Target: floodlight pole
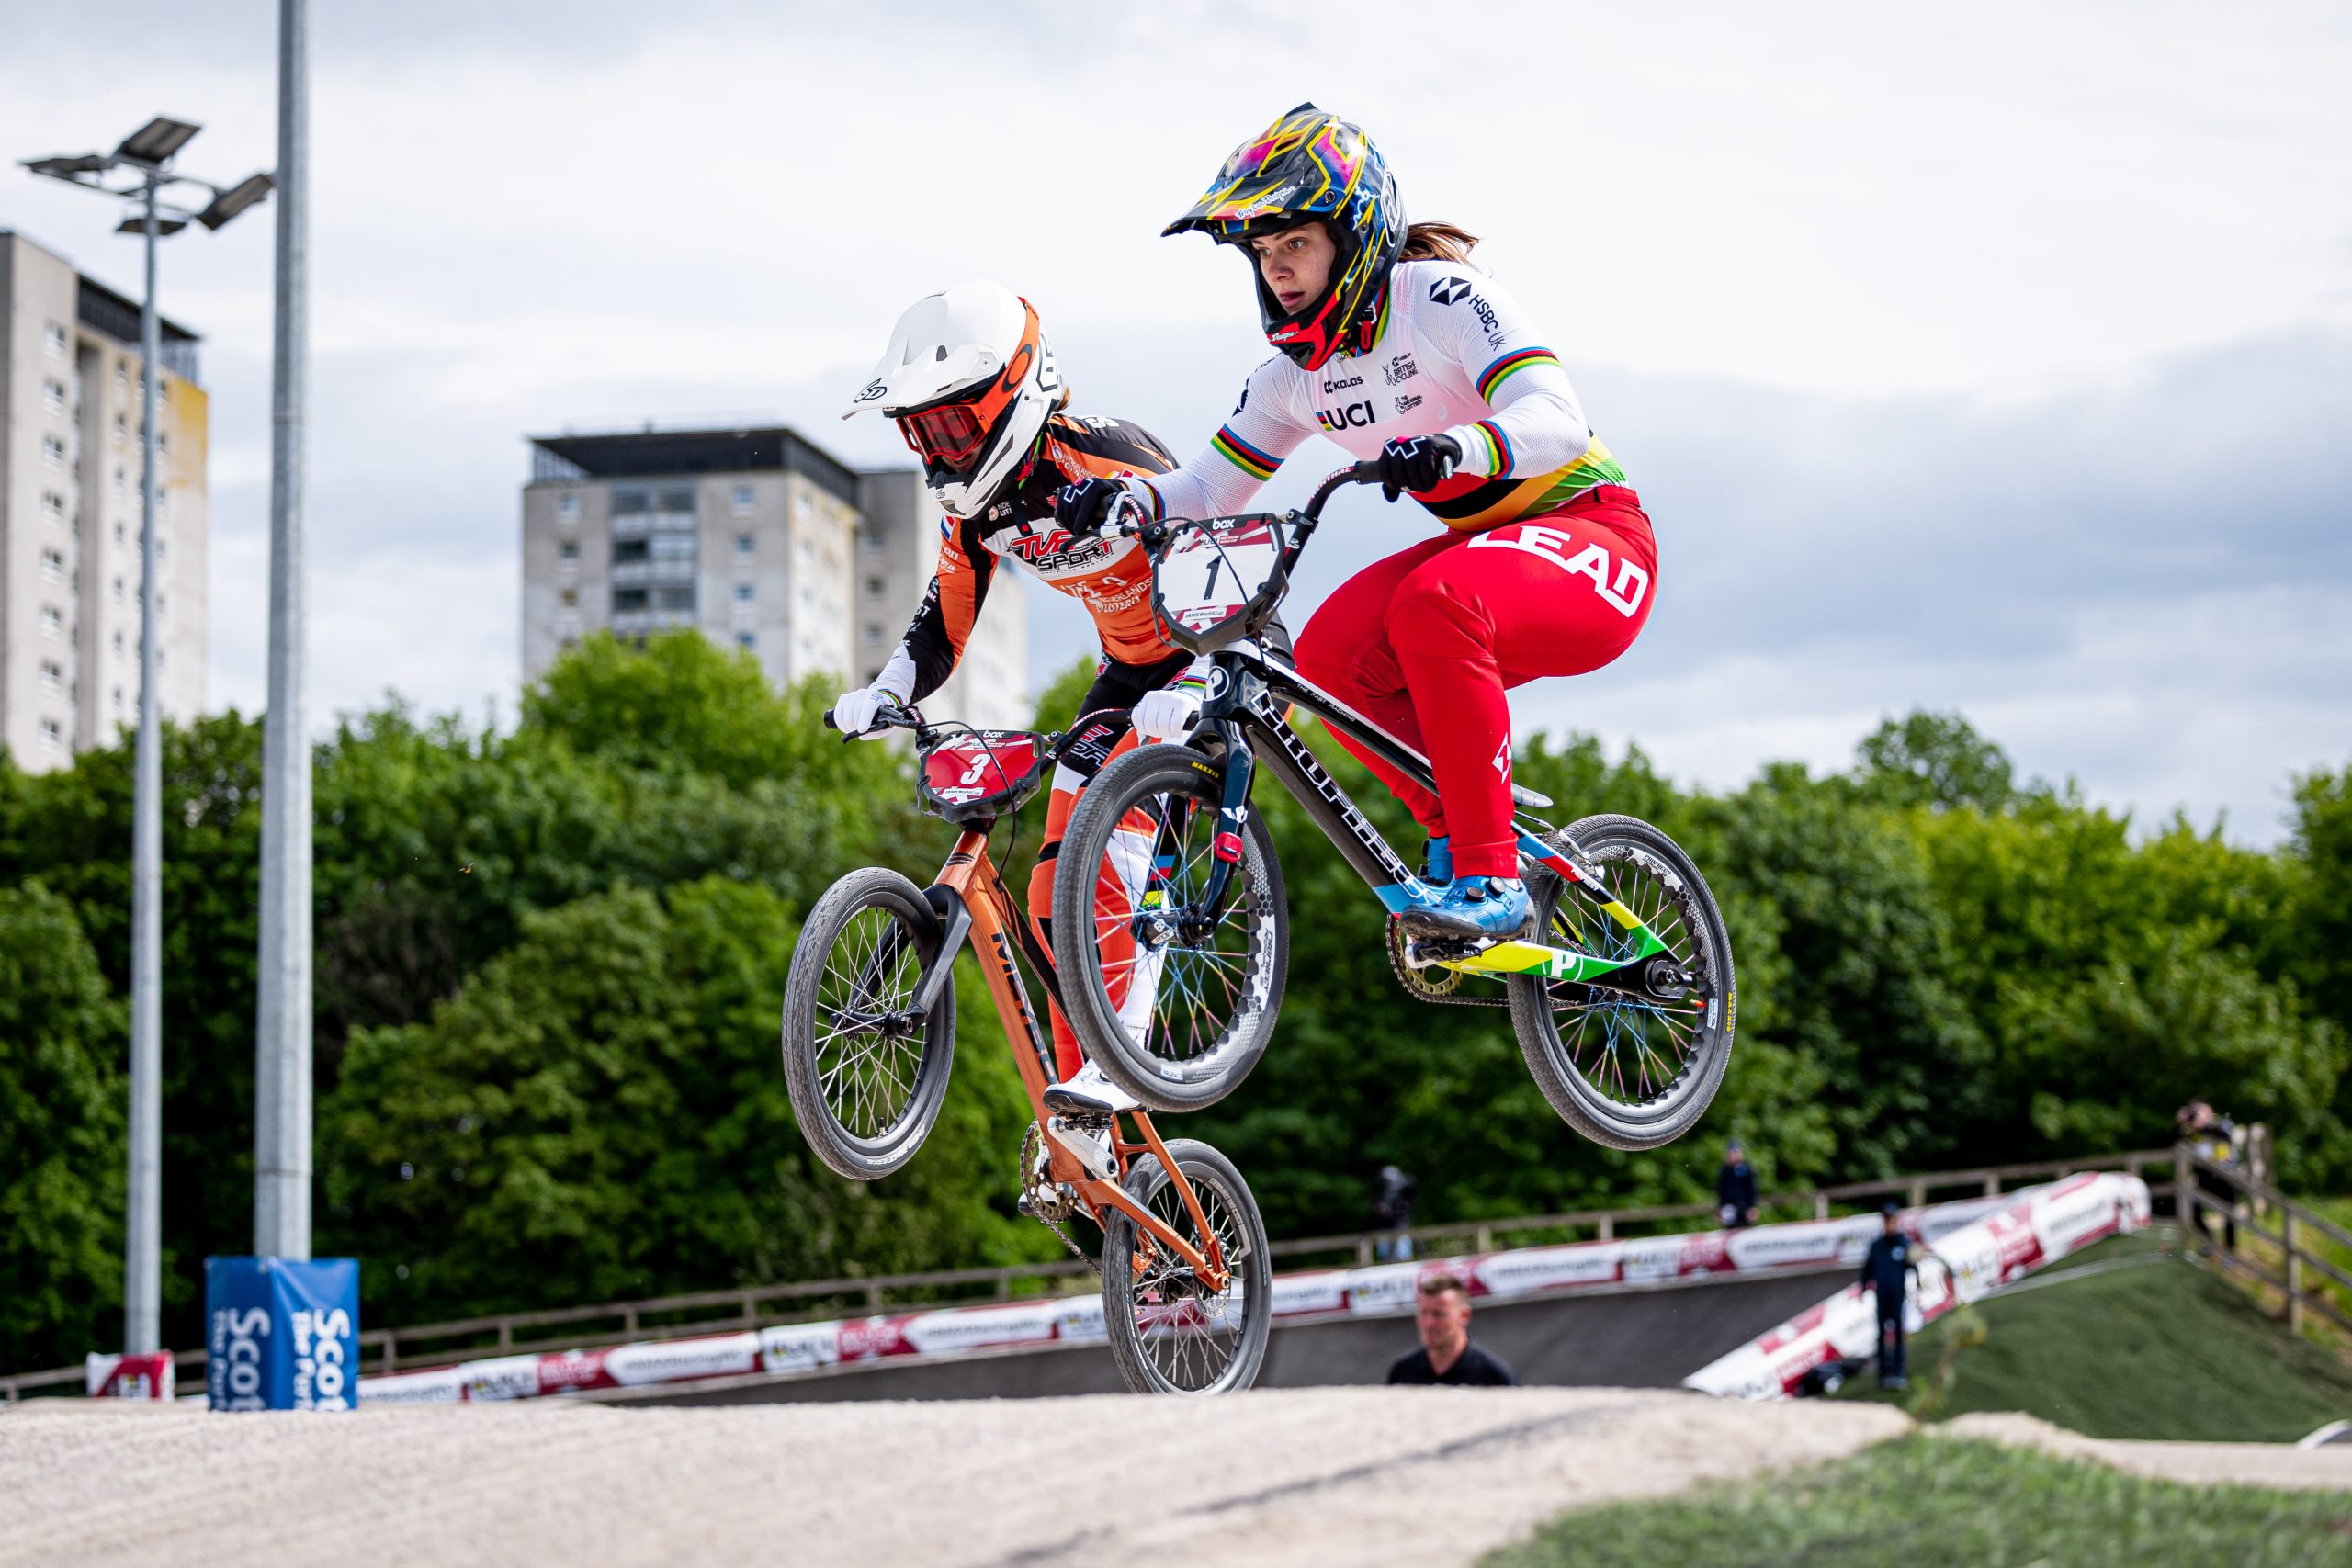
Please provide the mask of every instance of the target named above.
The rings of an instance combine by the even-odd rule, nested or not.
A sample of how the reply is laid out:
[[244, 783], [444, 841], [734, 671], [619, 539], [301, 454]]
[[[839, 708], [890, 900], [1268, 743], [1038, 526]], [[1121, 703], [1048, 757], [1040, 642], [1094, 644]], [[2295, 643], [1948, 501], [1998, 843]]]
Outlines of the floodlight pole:
[[305, 722], [304, 441], [307, 343], [307, 0], [280, 0], [277, 191], [267, 683], [262, 795], [261, 891], [256, 1055], [254, 1251], [257, 1256], [308, 1259], [311, 1249], [312, 1084], [312, 843], [311, 758]]
[[161, 902], [160, 741], [157, 692], [158, 642], [156, 544], [158, 395], [161, 375], [160, 319], [156, 303], [159, 175], [150, 169], [143, 183], [144, 295], [141, 312], [142, 379], [140, 694], [135, 749], [131, 958], [131, 1025], [124, 1348], [130, 1354], [152, 1352], [160, 1348], [160, 1192], [161, 1172], [160, 995]]

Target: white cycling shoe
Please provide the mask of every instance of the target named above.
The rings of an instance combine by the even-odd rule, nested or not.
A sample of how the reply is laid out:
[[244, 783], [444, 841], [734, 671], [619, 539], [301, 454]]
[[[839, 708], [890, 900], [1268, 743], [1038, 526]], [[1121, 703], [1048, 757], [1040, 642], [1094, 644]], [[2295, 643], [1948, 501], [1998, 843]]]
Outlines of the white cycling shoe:
[[1091, 1059], [1072, 1077], [1047, 1088], [1043, 1097], [1047, 1110], [1064, 1115], [1095, 1118], [1103, 1118], [1139, 1109], [1141, 1103], [1108, 1078]]
[[1047, 1089], [1043, 1100], [1050, 1113], [1046, 1123], [1046, 1135], [1069, 1153], [1096, 1179], [1110, 1179], [1117, 1170], [1112, 1140], [1115, 1114], [1138, 1109], [1140, 1103], [1106, 1077], [1091, 1061], [1069, 1079]]

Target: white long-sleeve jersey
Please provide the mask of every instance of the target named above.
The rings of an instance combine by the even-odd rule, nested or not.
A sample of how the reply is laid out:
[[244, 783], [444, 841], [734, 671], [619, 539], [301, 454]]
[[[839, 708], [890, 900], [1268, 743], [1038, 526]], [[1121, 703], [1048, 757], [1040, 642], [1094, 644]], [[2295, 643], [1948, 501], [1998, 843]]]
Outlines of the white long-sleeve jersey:
[[1164, 474], [1125, 481], [1162, 516], [1205, 517], [1237, 513], [1301, 442], [1320, 431], [1359, 461], [1373, 457], [1391, 439], [1443, 432], [1460, 445], [1464, 457], [1456, 476], [1415, 497], [1453, 529], [1475, 532], [1547, 511], [1595, 484], [1624, 482], [1624, 476], [1587, 423], [1573, 387], [1552, 350], [1542, 345], [1516, 305], [1484, 273], [1454, 261], [1415, 261], [1395, 266], [1373, 349], [1362, 355], [1337, 355], [1312, 373], [1279, 354], [1253, 371], [1230, 418], [1193, 462]]

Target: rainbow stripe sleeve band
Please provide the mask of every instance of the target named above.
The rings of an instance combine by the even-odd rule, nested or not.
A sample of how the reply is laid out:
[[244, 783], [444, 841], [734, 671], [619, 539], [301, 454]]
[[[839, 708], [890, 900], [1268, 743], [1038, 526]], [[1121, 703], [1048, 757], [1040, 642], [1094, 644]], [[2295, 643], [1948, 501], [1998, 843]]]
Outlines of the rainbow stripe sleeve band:
[[1269, 479], [1280, 465], [1280, 459], [1261, 451], [1235, 434], [1229, 426], [1222, 426], [1212, 438], [1212, 446], [1230, 462], [1255, 479], [1261, 481]]
[[1492, 421], [1480, 421], [1471, 427], [1484, 436], [1489, 444], [1491, 454], [1490, 477], [1499, 478], [1509, 476], [1515, 457], [1508, 438], [1500, 427]]
[[1478, 379], [1476, 389], [1478, 396], [1491, 406], [1497, 390], [1512, 375], [1533, 365], [1547, 365], [1558, 369], [1558, 361], [1551, 350], [1542, 347], [1529, 347], [1505, 355], [1489, 366]]

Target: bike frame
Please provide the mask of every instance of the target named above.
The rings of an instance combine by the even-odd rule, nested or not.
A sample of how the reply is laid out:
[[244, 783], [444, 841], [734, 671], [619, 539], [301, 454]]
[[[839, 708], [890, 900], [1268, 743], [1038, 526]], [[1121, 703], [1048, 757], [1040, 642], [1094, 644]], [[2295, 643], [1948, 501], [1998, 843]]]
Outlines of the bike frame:
[[[1435, 793], [1434, 773], [1429, 759], [1245, 637], [1212, 651], [1203, 713], [1189, 744], [1219, 762], [1224, 781], [1213, 868], [1200, 904], [1213, 919], [1224, 910], [1242, 849], [1241, 829], [1256, 770], [1261, 764], [1299, 805], [1393, 915], [1427, 898], [1431, 891], [1395, 852], [1287, 721], [1287, 709], [1302, 708]], [[1465, 947], [1437, 961], [1442, 967], [1498, 976], [1521, 975], [1591, 986], [1657, 1000], [1678, 999], [1673, 987], [1688, 976], [1657, 975], [1652, 963], [1668, 945], [1613, 894], [1570, 841], [1568, 852], [1554, 846], [1544, 835], [1566, 836], [1523, 809], [1513, 815], [1521, 857], [1551, 872], [1632, 939], [1632, 954], [1602, 955], [1519, 940]], [[1267, 614], [1286, 592], [1291, 571], [1317, 526], [1322, 503], [1342, 484], [1363, 479], [1360, 471], [1343, 470], [1326, 479], [1306, 509], [1280, 520], [1292, 533], [1268, 579]], [[1549, 803], [1513, 785], [1514, 800], [1522, 807]]]
[[[1112, 1119], [1115, 1173], [1110, 1180], [1093, 1179], [1067, 1150], [1043, 1132], [1049, 1114], [1042, 1098], [1056, 1080], [1050, 1039], [1040, 1026], [1014, 957], [1016, 951], [1025, 955], [1051, 994], [1057, 992], [1052, 962], [988, 852], [990, 821], [966, 827], [926, 897], [939, 912], [946, 933], [933, 968], [919, 983], [918, 1004], [925, 1004], [947, 980], [960, 947], [967, 937], [978, 960], [1050, 1159], [1050, 1177], [1073, 1188], [1099, 1222], [1105, 1208], [1114, 1208], [1133, 1220], [1149, 1240], [1130, 1264], [1140, 1273], [1147, 1265], [1151, 1242], [1170, 1248], [1213, 1292], [1226, 1290], [1230, 1269], [1193, 1190], [1143, 1111], [1127, 1112], [1139, 1136], [1131, 1141], [1121, 1134], [1117, 1117]], [[1122, 1183], [1132, 1157], [1147, 1151], [1155, 1156], [1182, 1197], [1197, 1233], [1208, 1241], [1205, 1255], [1126, 1193]]]

